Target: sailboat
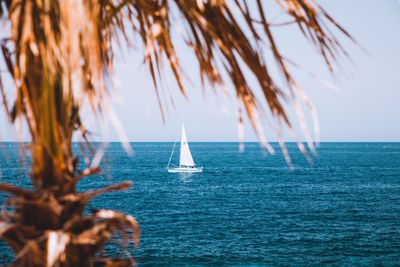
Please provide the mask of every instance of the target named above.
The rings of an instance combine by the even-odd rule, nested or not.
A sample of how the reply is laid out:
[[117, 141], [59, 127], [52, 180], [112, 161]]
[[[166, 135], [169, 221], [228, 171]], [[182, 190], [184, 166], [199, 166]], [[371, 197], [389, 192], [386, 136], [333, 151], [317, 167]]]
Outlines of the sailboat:
[[180, 159], [179, 166], [170, 168], [171, 161], [174, 151], [176, 143], [175, 144], [173, 149], [168, 163], [167, 170], [170, 173], [196, 173], [201, 172], [203, 171], [203, 167], [196, 167], [191, 154], [188, 142], [187, 141], [185, 129], [183, 123], [182, 125], [181, 139], [180, 150]]

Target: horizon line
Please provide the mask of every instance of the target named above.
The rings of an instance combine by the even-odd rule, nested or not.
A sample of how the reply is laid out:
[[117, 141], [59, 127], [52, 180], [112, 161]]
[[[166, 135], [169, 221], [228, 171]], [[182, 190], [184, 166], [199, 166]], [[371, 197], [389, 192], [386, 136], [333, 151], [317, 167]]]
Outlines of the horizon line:
[[[357, 140], [359, 141], [321, 141], [319, 142], [313, 141], [313, 143], [400, 143], [400, 139], [399, 141], [363, 141]], [[261, 143], [258, 141], [246, 141], [242, 142], [238, 141], [191, 141], [188, 143]], [[131, 140], [127, 142], [130, 143], [170, 143], [179, 142], [177, 141], [133, 141]], [[92, 143], [124, 143], [124, 142], [113, 140], [107, 141], [97, 140], [93, 140], [89, 142]], [[0, 143], [30, 143], [30, 141], [22, 141], [0, 140]], [[72, 141], [72, 143], [85, 143], [85, 141]], [[295, 141], [284, 141], [284, 143], [298, 143]], [[279, 143], [279, 141], [270, 141], [267, 143]], [[307, 141], [302, 140], [304, 141], [299, 141], [302, 143], [307, 143]]]

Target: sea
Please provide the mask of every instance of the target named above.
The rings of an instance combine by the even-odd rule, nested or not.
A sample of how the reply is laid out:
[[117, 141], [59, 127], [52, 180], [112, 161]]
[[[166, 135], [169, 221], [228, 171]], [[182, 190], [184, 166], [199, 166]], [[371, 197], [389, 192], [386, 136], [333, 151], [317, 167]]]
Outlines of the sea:
[[[141, 234], [139, 247], [135, 249], [131, 243], [123, 245], [117, 235], [111, 239], [98, 256], [123, 257], [133, 257], [138, 266], [400, 266], [400, 143], [321, 143], [310, 163], [297, 148], [295, 143], [286, 143], [294, 166], [289, 168], [277, 144], [272, 144], [277, 153], [271, 156], [256, 143], [246, 143], [244, 151], [240, 151], [238, 143], [194, 143], [189, 144], [196, 164], [205, 168], [203, 173], [189, 174], [167, 173], [166, 168], [174, 143], [132, 143], [134, 154], [129, 156], [119, 142], [108, 144], [101, 164], [103, 172], [83, 179], [78, 186], [78, 191], [94, 190], [117, 182], [132, 181], [133, 187], [124, 191], [106, 193], [92, 200], [87, 207], [87, 214], [93, 209], [114, 209], [134, 216], [140, 224]], [[21, 160], [19, 146], [15, 143], [0, 143], [0, 167], [1, 181], [32, 189], [29, 177], [29, 154]], [[0, 264], [6, 265], [12, 262], [15, 256], [4, 242], [0, 240]], [[179, 159], [179, 151], [175, 151], [171, 161], [177, 165]], [[0, 199], [2, 204], [10, 196], [1, 192]], [[79, 144], [73, 143], [74, 151], [80, 156]], [[80, 166], [84, 168], [84, 161], [81, 156]]]

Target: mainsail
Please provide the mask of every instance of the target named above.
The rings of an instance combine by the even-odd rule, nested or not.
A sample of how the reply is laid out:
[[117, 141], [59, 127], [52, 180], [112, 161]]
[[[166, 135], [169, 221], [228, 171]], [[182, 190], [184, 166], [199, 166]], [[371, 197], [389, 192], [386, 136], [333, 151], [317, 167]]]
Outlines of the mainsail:
[[192, 167], [195, 165], [190, 151], [186, 136], [184, 125], [182, 125], [181, 145], [180, 148], [180, 166], [183, 166]]

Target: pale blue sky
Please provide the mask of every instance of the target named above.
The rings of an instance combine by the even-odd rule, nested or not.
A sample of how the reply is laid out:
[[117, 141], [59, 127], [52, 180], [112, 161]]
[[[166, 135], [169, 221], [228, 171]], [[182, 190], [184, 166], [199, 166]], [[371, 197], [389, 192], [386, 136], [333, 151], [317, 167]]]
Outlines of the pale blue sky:
[[[301, 70], [293, 72], [300, 85], [307, 93], [317, 108], [321, 127], [321, 141], [400, 141], [400, 59], [400, 4], [398, 0], [374, 0], [330, 1], [319, 1], [335, 19], [346, 28], [369, 53], [364, 53], [356, 46], [342, 38], [352, 57], [353, 64], [339, 67], [335, 75], [330, 75], [313, 47], [306, 42], [296, 29], [286, 28], [275, 29], [274, 34], [283, 53], [322, 79], [334, 84], [339, 92], [330, 89]], [[169, 109], [166, 113], [166, 124], [162, 122], [151, 80], [146, 68], [142, 64], [142, 57], [140, 53], [134, 52], [125, 55], [125, 60], [118, 59], [116, 73], [121, 86], [119, 95], [114, 101], [117, 112], [124, 127], [129, 140], [134, 141], [174, 141], [180, 132], [180, 124], [184, 121], [190, 141], [238, 141], [236, 104], [233, 91], [230, 91], [231, 96], [227, 98], [220, 93], [214, 93], [210, 90], [202, 90], [198, 82], [196, 65], [186, 50], [182, 49], [182, 65], [193, 83], [186, 86], [189, 96], [186, 100], [180, 95], [177, 86], [171, 80], [171, 95], [175, 99], [176, 109], [169, 105]], [[5, 130], [6, 125], [4, 116], [1, 116], [0, 128], [1, 140], [15, 140], [14, 131]], [[267, 119], [262, 119], [267, 139], [275, 141], [276, 137]], [[253, 141], [257, 140], [251, 128], [247, 122], [245, 141]], [[117, 140], [116, 134], [111, 130], [106, 134], [108, 140]], [[99, 129], [94, 138], [100, 139]], [[165, 99], [169, 95], [164, 93]]]

